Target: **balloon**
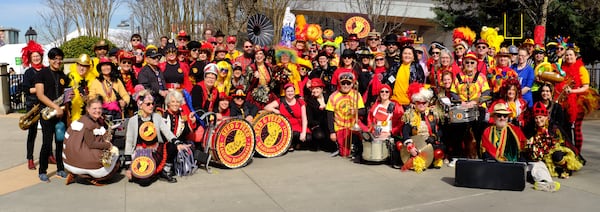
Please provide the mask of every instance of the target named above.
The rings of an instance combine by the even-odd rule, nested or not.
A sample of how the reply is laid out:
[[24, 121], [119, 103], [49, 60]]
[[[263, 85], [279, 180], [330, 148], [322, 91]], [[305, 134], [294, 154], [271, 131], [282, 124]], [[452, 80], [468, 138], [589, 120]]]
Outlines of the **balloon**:
[[435, 149], [434, 152], [434, 158], [437, 159], [442, 159], [444, 156], [444, 152], [440, 149]]
[[396, 142], [396, 147], [398, 151], [401, 151], [403, 147], [403, 143], [401, 142]]

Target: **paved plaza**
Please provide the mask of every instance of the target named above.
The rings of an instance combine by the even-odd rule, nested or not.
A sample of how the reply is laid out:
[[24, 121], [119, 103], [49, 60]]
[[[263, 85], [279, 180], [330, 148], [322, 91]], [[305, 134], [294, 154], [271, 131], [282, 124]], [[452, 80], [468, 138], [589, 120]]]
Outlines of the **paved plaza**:
[[[252, 163], [241, 169], [227, 169], [213, 168], [212, 175], [200, 169], [194, 176], [176, 178], [180, 181], [174, 185], [161, 180], [146, 188], [129, 182], [120, 175], [115, 183], [99, 187], [77, 183], [65, 186], [65, 179], [55, 176], [56, 166], [50, 164], [51, 183], [42, 183], [37, 177], [37, 171], [27, 170], [25, 155], [26, 131], [22, 131], [17, 127], [18, 115], [0, 116], [0, 211], [103, 211], [516, 211], [598, 211], [600, 198], [600, 121], [584, 121], [584, 154], [588, 165], [568, 179], [555, 179], [562, 184], [560, 191], [552, 193], [533, 190], [530, 183], [523, 192], [460, 188], [454, 186], [454, 168], [444, 167], [438, 170], [432, 169], [419, 174], [412, 172], [402, 172], [384, 165], [374, 165], [356, 164], [339, 157], [331, 158], [327, 152], [296, 151], [278, 158], [267, 159], [255, 157]], [[41, 132], [39, 130], [35, 155], [37, 160], [41, 143]]]

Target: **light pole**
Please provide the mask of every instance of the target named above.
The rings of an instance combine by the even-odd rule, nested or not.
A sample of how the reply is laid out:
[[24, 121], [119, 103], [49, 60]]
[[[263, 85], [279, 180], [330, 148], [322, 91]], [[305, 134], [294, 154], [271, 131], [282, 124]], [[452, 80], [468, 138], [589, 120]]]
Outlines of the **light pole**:
[[30, 26], [28, 30], [26, 31], [25, 36], [26, 40], [27, 40], [26, 42], [32, 41], [30, 40], [36, 41], [37, 35], [38, 35], [36, 31]]

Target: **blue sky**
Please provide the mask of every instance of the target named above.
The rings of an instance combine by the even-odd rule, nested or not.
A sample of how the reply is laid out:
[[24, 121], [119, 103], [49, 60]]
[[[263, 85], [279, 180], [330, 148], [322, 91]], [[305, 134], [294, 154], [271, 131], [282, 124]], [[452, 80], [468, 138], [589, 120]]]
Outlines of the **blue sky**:
[[[19, 30], [19, 42], [23, 43], [25, 40], [24, 35], [30, 25], [39, 33], [44, 30], [36, 27], [42, 25], [42, 20], [39, 16], [39, 11], [42, 11], [48, 8], [41, 2], [45, 2], [42, 0], [11, 0], [1, 2], [2, 8], [2, 12], [0, 12], [0, 26], [7, 28], [15, 28]], [[114, 13], [110, 24], [111, 28], [115, 28], [117, 24], [119, 24], [121, 20], [129, 19], [129, 9], [127, 3], [123, 0], [119, 0], [122, 2], [119, 8]]]

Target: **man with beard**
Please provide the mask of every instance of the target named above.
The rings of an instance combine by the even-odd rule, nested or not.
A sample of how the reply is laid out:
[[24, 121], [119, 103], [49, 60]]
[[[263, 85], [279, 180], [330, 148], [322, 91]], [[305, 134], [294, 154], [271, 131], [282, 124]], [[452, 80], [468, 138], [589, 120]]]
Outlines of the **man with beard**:
[[336, 90], [335, 86], [331, 84], [332, 78], [334, 71], [338, 68], [335, 66], [331, 66], [329, 63], [330, 57], [324, 52], [320, 52], [317, 57], [318, 65], [309, 75], [309, 79], [318, 78], [319, 78], [323, 81], [325, 85], [324, 88], [324, 92], [328, 94], [330, 94]]
[[242, 69], [242, 75], [245, 76], [252, 76], [249, 74], [247, 74], [247, 70], [249, 66], [249, 65], [253, 63], [254, 53], [254, 44], [249, 40], [244, 40], [243, 45], [243, 54], [242, 54], [236, 58], [235, 59], [234, 63], [236, 63], [240, 65]]
[[396, 64], [401, 62], [401, 56], [399, 53], [399, 45], [398, 38], [396, 34], [390, 34], [385, 37], [384, 42], [384, 43], [386, 47], [386, 59], [390, 67], [395, 65]]
[[358, 34], [350, 34], [346, 40], [347, 46], [346, 44], [347, 49], [349, 49], [353, 51], [358, 51], [359, 44], [359, 39], [357, 35]]

